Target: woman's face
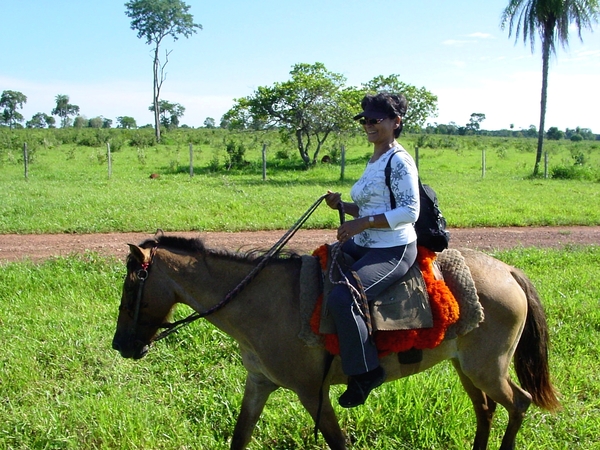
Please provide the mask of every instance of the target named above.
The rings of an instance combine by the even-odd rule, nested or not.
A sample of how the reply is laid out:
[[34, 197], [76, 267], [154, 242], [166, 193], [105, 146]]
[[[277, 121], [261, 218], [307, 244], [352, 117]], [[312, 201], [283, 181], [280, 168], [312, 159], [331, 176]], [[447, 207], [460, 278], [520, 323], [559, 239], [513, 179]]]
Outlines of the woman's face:
[[400, 117], [394, 118], [387, 118], [379, 121], [379, 120], [368, 119], [364, 120], [363, 128], [366, 132], [368, 141], [374, 144], [388, 144], [395, 140], [394, 131], [400, 125]]

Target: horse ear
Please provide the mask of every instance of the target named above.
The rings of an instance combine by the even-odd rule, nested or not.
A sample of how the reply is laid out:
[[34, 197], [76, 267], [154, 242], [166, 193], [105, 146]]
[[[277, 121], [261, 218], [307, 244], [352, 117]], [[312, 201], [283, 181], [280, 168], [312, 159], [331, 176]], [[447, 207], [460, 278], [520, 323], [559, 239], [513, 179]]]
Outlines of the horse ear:
[[149, 250], [146, 250], [146, 252], [140, 247], [136, 245], [132, 244], [128, 244], [130, 251], [131, 255], [141, 264], [145, 262], [150, 259]]

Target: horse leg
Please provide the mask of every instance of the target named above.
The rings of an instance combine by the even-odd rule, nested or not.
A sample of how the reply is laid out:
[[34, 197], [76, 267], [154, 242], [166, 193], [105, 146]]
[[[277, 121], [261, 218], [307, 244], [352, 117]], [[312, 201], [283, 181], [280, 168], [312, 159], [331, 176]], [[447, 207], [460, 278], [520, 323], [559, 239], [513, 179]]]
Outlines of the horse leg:
[[452, 362], [458, 374], [463, 387], [467, 393], [471, 400], [476, 414], [477, 428], [473, 446], [473, 450], [486, 450], [488, 443], [493, 419], [497, 403], [476, 387], [468, 377], [464, 373], [460, 367], [458, 361], [453, 359]]
[[248, 373], [246, 380], [245, 389], [240, 413], [235, 426], [230, 448], [232, 450], [244, 450], [250, 441], [253, 431], [263, 410], [267, 400], [271, 393], [275, 391], [278, 387], [263, 375], [259, 373]]
[[[318, 429], [322, 434], [326, 442], [331, 450], [347, 450], [346, 438], [341, 429], [337, 418], [329, 397], [329, 386], [323, 386], [322, 408], [320, 413]], [[312, 388], [310, 392], [297, 392], [299, 399], [315, 422], [317, 419], [317, 413], [319, 405], [319, 395]]]
[[[508, 384], [510, 387], [509, 397], [512, 402], [513, 409], [507, 408], [509, 412], [509, 419], [507, 427], [501, 443], [500, 450], [514, 450], [516, 443], [516, 436], [521, 426], [527, 410], [532, 401], [532, 396], [508, 379]], [[497, 401], [502, 404], [500, 400]]]
[[465, 366], [465, 361], [461, 361], [459, 373], [462, 371], [476, 389], [482, 390], [482, 395], [487, 396], [489, 405], [490, 400], [500, 404], [507, 409], [509, 416], [508, 424], [501, 445], [500, 450], [513, 450], [515, 446], [516, 437], [528, 408], [532, 401], [531, 395], [511, 381], [508, 375], [508, 355], [506, 355], [495, 362], [495, 370], [493, 368], [494, 364], [489, 364], [485, 371], [472, 366], [470, 368]]

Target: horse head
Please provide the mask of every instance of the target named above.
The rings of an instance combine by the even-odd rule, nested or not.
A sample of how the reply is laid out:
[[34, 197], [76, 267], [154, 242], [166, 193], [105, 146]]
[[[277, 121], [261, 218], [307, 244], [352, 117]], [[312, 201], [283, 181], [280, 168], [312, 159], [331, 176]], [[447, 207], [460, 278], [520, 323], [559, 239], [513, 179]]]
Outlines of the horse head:
[[131, 252], [127, 259], [127, 273], [125, 277], [120, 304], [116, 330], [111, 346], [126, 358], [140, 359], [146, 355], [152, 342], [158, 331], [167, 322], [175, 304], [175, 300], [172, 295], [165, 290], [160, 278], [160, 271], [157, 266], [157, 241], [149, 240], [139, 245], [128, 244]]

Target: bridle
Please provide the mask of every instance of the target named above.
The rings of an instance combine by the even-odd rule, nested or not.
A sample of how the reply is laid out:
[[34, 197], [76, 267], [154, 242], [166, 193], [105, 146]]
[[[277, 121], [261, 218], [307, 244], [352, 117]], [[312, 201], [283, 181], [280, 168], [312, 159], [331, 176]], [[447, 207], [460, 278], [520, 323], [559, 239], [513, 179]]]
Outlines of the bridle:
[[135, 336], [137, 329], [139, 318], [139, 313], [141, 308], [143, 293], [144, 286], [149, 274], [150, 267], [153, 261], [158, 247], [156, 246], [151, 249], [150, 256], [149, 260], [141, 264], [141, 268], [137, 272], [136, 274], [139, 281], [138, 289], [134, 306], [133, 311], [133, 322], [130, 328], [129, 332], [131, 336]]
[[[327, 194], [324, 194], [313, 204], [264, 256], [260, 259], [258, 263], [243, 280], [222, 299], [219, 303], [208, 309], [200, 312], [196, 311], [189, 315], [185, 318], [171, 323], [162, 324], [158, 327], [166, 329], [152, 339], [152, 342], [158, 341], [177, 331], [182, 327], [194, 321], [212, 314], [223, 308], [245, 288], [259, 273], [283, 248], [292, 237], [296, 233], [325, 198]], [[150, 272], [154, 257], [158, 249], [158, 245], [155, 245], [151, 250], [149, 261], [142, 263], [142, 268], [137, 271], [137, 277], [139, 280], [138, 290], [134, 307], [133, 318], [133, 323], [130, 329], [131, 336], [134, 336], [138, 325], [139, 317], [143, 296], [143, 289]]]

